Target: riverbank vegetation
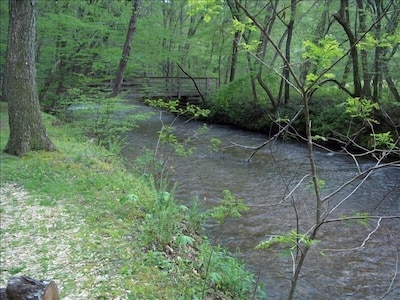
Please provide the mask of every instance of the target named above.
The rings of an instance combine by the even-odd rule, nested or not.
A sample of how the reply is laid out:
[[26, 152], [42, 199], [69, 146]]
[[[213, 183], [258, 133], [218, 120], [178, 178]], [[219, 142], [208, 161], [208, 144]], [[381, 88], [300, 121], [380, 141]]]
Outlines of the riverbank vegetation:
[[[174, 200], [172, 191], [160, 191], [142, 174], [134, 174], [126, 169], [121, 158], [97, 145], [94, 140], [88, 141], [79, 128], [63, 123], [58, 119], [48, 115], [43, 115], [50, 136], [59, 151], [47, 152], [31, 152], [22, 159], [1, 153], [1, 283], [4, 287], [9, 277], [18, 274], [24, 274], [35, 278], [55, 280], [61, 291], [61, 299], [248, 299], [253, 295], [254, 285], [253, 275], [244, 269], [244, 265], [217, 245], [211, 246], [204, 234], [202, 226], [207, 214], [197, 205], [187, 207]], [[5, 145], [8, 133], [6, 105], [1, 103], [1, 148]]]

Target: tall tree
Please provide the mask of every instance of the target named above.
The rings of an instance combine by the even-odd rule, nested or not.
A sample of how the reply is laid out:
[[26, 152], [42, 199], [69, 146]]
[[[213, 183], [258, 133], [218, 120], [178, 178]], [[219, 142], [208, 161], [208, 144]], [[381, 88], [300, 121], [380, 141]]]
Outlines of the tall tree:
[[349, 0], [340, 0], [340, 6], [339, 11], [332, 15], [335, 19], [343, 28], [348, 38], [349, 45], [350, 49], [350, 54], [352, 61], [353, 73], [354, 95], [356, 97], [360, 97], [362, 94], [362, 88], [360, 72], [359, 63], [359, 54], [357, 49], [355, 46], [357, 43], [357, 39], [354, 33], [351, 28], [350, 20], [349, 5]]
[[7, 58], [5, 74], [5, 85], [6, 99], [8, 102], [10, 133], [9, 139], [4, 151], [7, 153], [19, 156], [23, 156], [27, 152], [33, 150], [55, 150], [55, 147], [47, 135], [41, 116], [40, 104], [39, 104], [36, 86], [35, 47], [36, 28], [37, 0], [28, 1], [22, 0], [9, 0], [9, 28], [8, 37]]
[[133, 6], [132, 9], [132, 13], [129, 24], [126, 38], [121, 59], [119, 65], [117, 72], [116, 78], [114, 83], [113, 90], [110, 96], [113, 97], [118, 95], [120, 91], [122, 84], [123, 78], [128, 61], [130, 54], [132, 45], [132, 41], [134, 34], [136, 30], [136, 26], [139, 9], [141, 0], [135, 0], [131, 2]]
[[[229, 82], [230, 82], [234, 81], [236, 73], [237, 67], [238, 58], [239, 50], [239, 45], [242, 34], [243, 33], [239, 30], [235, 30], [234, 35], [232, 42], [232, 49], [231, 60], [230, 69]], [[234, 1], [228, 0], [227, 1], [227, 3], [232, 14], [232, 16], [233, 20], [237, 21], [241, 21], [241, 15], [239, 10], [237, 6]]]

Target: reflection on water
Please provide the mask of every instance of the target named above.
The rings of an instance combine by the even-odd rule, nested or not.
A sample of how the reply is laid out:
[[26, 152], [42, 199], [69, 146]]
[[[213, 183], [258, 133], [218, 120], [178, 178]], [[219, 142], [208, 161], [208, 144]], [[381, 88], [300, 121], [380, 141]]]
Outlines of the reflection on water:
[[[268, 235], [286, 233], [296, 226], [295, 212], [290, 203], [295, 203], [300, 217], [300, 227], [306, 229], [314, 217], [312, 192], [307, 187], [309, 181], [305, 180], [291, 197], [286, 197], [291, 189], [297, 185], [300, 179], [310, 173], [306, 148], [303, 144], [273, 142], [256, 154], [249, 165], [244, 162], [250, 153], [247, 149], [235, 147], [226, 148], [222, 153], [211, 153], [209, 140], [213, 137], [220, 139], [227, 147], [231, 141], [244, 145], [258, 145], [265, 141], [265, 136], [224, 126], [210, 125], [207, 133], [195, 136], [192, 141], [197, 150], [190, 158], [172, 157], [170, 161], [170, 178], [179, 183], [175, 196], [188, 204], [196, 196], [203, 206], [209, 207], [218, 203], [224, 189], [228, 189], [237, 197], [243, 199], [250, 208], [241, 218], [228, 220], [222, 227], [212, 222], [206, 226], [211, 240], [228, 248], [242, 258], [265, 286], [270, 299], [285, 299], [288, 288], [291, 269], [290, 257], [284, 256], [276, 250], [257, 251], [253, 248]], [[396, 289], [383, 299], [400, 299], [400, 250], [400, 219], [381, 220], [378, 229], [376, 220], [363, 225], [358, 222], [335, 222], [324, 225], [318, 237], [320, 241], [307, 257], [298, 285], [296, 299], [380, 299], [389, 289]], [[360, 188], [333, 213], [332, 218], [338, 218], [342, 215], [351, 215], [357, 212], [367, 212], [372, 215], [400, 215], [400, 169], [393, 168], [380, 171], [370, 176]], [[317, 151], [315, 155], [319, 177], [325, 181], [323, 195], [328, 195], [358, 172], [352, 160], [348, 157]], [[155, 114], [153, 118], [140, 124], [139, 128], [129, 134], [129, 144], [124, 153], [129, 159], [134, 159], [144, 145], [154, 149], [160, 127], [159, 115]], [[185, 123], [178, 121], [176, 134], [181, 139], [193, 135], [202, 124], [194, 122]], [[355, 184], [333, 198], [331, 208], [350, 192]], [[172, 116], [164, 113], [164, 122], [172, 121]], [[366, 168], [372, 164], [366, 161], [361, 163], [361, 168]], [[368, 233], [376, 229], [375, 233], [366, 240]]]

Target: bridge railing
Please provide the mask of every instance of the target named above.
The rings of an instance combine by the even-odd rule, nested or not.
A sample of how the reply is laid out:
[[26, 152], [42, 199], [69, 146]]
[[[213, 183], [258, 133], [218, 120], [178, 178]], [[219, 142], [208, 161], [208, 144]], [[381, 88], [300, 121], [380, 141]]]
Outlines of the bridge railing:
[[219, 83], [218, 78], [202, 77], [189, 78], [187, 77], [130, 77], [132, 78], [127, 78], [123, 81], [122, 88], [125, 91], [134, 93], [139, 95], [142, 97], [148, 97], [153, 98], [157, 97], [168, 98], [185, 98], [204, 96], [218, 89]]

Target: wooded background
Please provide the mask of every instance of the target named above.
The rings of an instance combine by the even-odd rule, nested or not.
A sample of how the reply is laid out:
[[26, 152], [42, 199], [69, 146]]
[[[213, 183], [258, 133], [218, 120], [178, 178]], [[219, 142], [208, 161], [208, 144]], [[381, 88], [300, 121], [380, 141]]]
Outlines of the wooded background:
[[[137, 14], [137, 21], [124, 78], [128, 79], [137, 76], [185, 76], [218, 78], [220, 90], [207, 98], [207, 106], [212, 112], [211, 119], [255, 130], [269, 131], [280, 120], [290, 119], [297, 109], [300, 97], [296, 91], [315, 83], [316, 88], [310, 101], [314, 132], [321, 136], [342, 139], [344, 135], [350, 138], [360, 138], [355, 134], [364, 130], [362, 143], [368, 144], [370, 132], [365, 127], [364, 120], [355, 118], [348, 112], [352, 109], [363, 110], [362, 105], [356, 108], [348, 99], [367, 99], [380, 106], [373, 111], [373, 119], [380, 123], [376, 127], [377, 132], [390, 132], [393, 142], [399, 139], [400, 101], [399, 90], [400, 70], [398, 49], [400, 41], [399, 21], [400, 2], [391, 0], [368, 1], [364, 0], [317, 0], [313, 1], [285, 0], [240, 0], [154, 0], [141, 2]], [[78, 0], [74, 1], [39, 1], [36, 58], [39, 99], [43, 109], [54, 109], [58, 107], [65, 92], [72, 88], [84, 90], [88, 83], [110, 81], [115, 79], [128, 29], [129, 20], [133, 14], [135, 1]], [[0, 74], [4, 73], [7, 42], [8, 1], [1, 1]], [[298, 129], [304, 126], [300, 117], [294, 124]]]

